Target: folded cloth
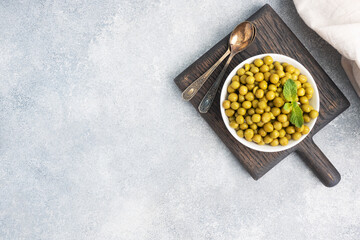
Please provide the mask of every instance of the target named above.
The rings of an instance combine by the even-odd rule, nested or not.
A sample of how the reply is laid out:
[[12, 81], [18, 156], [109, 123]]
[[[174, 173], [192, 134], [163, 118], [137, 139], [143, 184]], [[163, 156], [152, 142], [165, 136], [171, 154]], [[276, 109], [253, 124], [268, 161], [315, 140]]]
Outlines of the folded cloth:
[[306, 24], [316, 32], [339, 52], [342, 56], [341, 63], [353, 86], [359, 97], [360, 97], [360, 0], [298, 0], [294, 0], [297, 11]]

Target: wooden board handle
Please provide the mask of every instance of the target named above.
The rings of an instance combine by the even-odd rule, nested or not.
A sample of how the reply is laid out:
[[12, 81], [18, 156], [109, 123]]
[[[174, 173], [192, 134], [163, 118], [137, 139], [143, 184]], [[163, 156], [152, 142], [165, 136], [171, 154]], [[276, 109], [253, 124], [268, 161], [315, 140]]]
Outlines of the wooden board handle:
[[303, 141], [298, 148], [297, 151], [302, 157], [307, 164], [313, 171], [326, 187], [332, 187], [339, 183], [341, 176], [337, 170], [328, 159], [324, 154], [313, 141], [311, 137]]

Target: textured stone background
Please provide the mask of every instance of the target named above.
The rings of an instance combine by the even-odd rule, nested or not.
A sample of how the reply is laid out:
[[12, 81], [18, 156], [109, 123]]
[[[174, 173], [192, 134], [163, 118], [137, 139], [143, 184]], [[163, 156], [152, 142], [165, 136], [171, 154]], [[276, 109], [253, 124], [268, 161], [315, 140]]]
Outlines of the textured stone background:
[[[360, 103], [340, 66], [340, 55], [306, 26], [297, 14], [292, 1], [216, 1], [166, 1], [8, 1], [0, 2], [0, 228], [0, 239], [165, 239], [251, 239], [263, 240], [292, 239], [360, 239], [360, 167], [359, 154]], [[339, 185], [331, 189], [324, 187], [296, 154], [291, 155], [257, 182], [251, 178], [190, 104], [181, 100], [179, 92], [172, 79], [238, 24], [266, 3], [270, 3], [318, 61], [352, 103], [350, 108], [315, 136], [315, 141], [343, 175]]]

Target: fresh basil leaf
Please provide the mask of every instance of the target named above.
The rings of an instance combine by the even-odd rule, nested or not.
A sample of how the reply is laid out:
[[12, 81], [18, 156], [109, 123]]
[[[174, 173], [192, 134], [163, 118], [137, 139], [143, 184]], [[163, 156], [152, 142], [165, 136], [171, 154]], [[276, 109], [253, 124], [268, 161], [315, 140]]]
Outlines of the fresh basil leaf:
[[293, 108], [291, 114], [290, 118], [290, 122], [295, 125], [295, 126], [299, 128], [303, 125], [304, 121], [303, 117], [303, 113], [301, 109], [297, 103], [298, 102], [293, 102], [292, 105]]
[[295, 82], [291, 79], [289, 79], [285, 82], [283, 90], [283, 94], [286, 100], [291, 102], [295, 102], [296, 101], [297, 93], [297, 86]]
[[283, 107], [285, 111], [286, 110], [290, 110], [292, 105], [291, 103], [285, 103]]

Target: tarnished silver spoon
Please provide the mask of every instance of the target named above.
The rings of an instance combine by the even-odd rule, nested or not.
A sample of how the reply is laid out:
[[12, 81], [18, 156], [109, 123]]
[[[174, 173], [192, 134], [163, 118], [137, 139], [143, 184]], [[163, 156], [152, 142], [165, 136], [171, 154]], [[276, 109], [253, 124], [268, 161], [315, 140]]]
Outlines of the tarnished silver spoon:
[[242, 51], [249, 46], [252, 41], [254, 40], [256, 32], [254, 25], [249, 22], [244, 22], [235, 28], [231, 34], [229, 39], [230, 55], [225, 65], [215, 81], [204, 97], [200, 103], [198, 108], [201, 113], [207, 113], [210, 108], [212, 104], [222, 79], [233, 57], [238, 53]]
[[[187, 101], [191, 100], [207, 80], [213, 72], [221, 63], [230, 53], [230, 45], [227, 50], [219, 60], [209, 69], [191, 84], [184, 90], [182, 94], [182, 98]], [[236, 26], [233, 32], [240, 27], [242, 27], [249, 22], [246, 21]], [[255, 37], [255, 33], [254, 36], [249, 45], [251, 44]]]

